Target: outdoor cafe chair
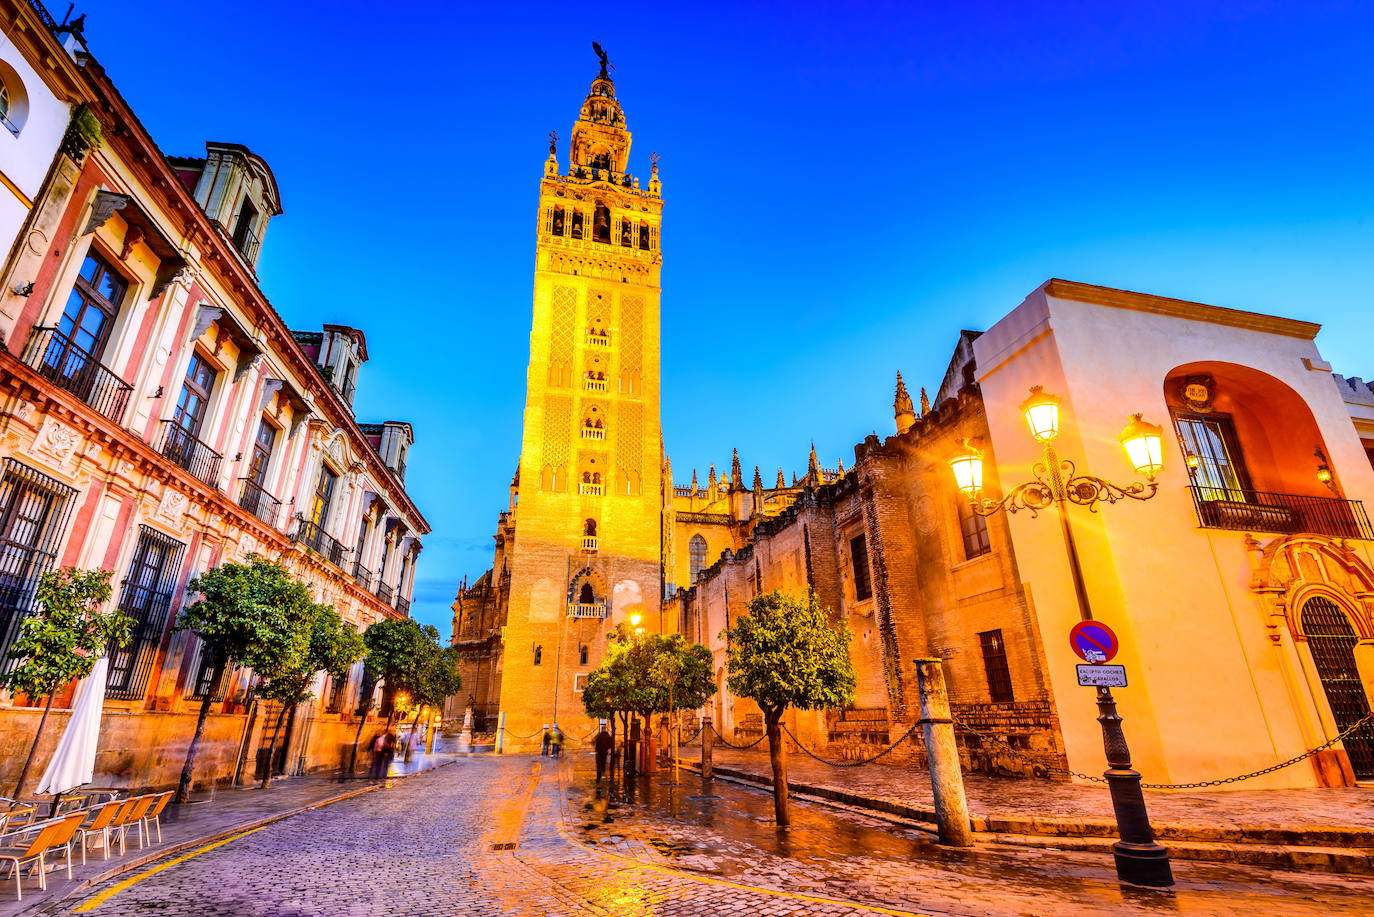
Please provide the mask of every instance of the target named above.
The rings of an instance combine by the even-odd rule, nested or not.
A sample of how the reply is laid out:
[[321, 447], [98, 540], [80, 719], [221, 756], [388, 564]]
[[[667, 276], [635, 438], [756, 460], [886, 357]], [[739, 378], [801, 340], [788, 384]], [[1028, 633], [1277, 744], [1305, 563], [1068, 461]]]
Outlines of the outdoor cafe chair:
[[[46, 890], [46, 853], [60, 848], [65, 854], [67, 877], [72, 878], [71, 842], [84, 817], [83, 813], [74, 813], [63, 817], [29, 825], [25, 830], [5, 836], [14, 838], [19, 842], [0, 847], [0, 862], [9, 862], [15, 876], [17, 900], [22, 900], [22, 869], [26, 866], [36, 866], [40, 889]], [[30, 835], [30, 839], [24, 839], [22, 835]]]
[[116, 818], [114, 827], [119, 828], [121, 853], [127, 849], [127, 832], [132, 828], [137, 828], [140, 850], [145, 847], [145, 825], [143, 821], [156, 799], [155, 795], [149, 794], [128, 800], [128, 804]]
[[[160, 821], [160, 815], [166, 807], [174, 794], [172, 791], [166, 791], [155, 795], [153, 803], [144, 816], [142, 820], [144, 828], [155, 827], [157, 832], [157, 842], [161, 844], [162, 840]], [[149, 841], [151, 844], [151, 830], [149, 830]]]
[[87, 849], [91, 838], [99, 836], [104, 860], [109, 858], [112, 833], [118, 830], [114, 825], [116, 818], [125, 807], [132, 805], [133, 800], [111, 800], [95, 809], [81, 813], [83, 816], [92, 815], [91, 820], [78, 828], [77, 834], [80, 845], [82, 866], [86, 864]]

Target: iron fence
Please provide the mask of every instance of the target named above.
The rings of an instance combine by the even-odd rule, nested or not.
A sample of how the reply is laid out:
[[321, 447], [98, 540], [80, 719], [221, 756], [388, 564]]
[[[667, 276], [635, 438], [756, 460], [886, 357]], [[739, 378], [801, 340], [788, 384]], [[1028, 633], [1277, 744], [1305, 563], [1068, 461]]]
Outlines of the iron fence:
[[1374, 540], [1374, 530], [1361, 501], [1247, 490], [1239, 490], [1195, 485], [1190, 487], [1200, 526], [1242, 531], [1257, 531], [1290, 534], [1306, 532], [1336, 537]]
[[239, 500], [239, 506], [251, 513], [274, 529], [278, 522], [282, 503], [262, 488], [260, 484], [250, 478], [244, 478]]
[[293, 541], [303, 544], [337, 566], [343, 568], [348, 551], [342, 544], [323, 530], [318, 523], [300, 518], [292, 535]]
[[213, 486], [217, 484], [222, 456], [200, 440], [191, 432], [172, 420], [164, 420], [162, 440], [158, 448], [162, 455], [187, 471], [203, 482]]

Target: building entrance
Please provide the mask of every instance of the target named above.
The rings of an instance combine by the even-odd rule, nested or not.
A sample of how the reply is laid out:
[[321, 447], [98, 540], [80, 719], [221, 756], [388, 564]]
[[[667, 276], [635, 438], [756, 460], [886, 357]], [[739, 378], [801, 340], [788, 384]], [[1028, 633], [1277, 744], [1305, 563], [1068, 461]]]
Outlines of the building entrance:
[[[1346, 614], [1332, 600], [1322, 597], [1313, 597], [1304, 603], [1302, 611], [1302, 628], [1338, 730], [1343, 731], [1370, 714], [1369, 701], [1355, 664], [1354, 651], [1358, 638]], [[1374, 725], [1368, 724], [1343, 740], [1356, 779], [1374, 779]]]

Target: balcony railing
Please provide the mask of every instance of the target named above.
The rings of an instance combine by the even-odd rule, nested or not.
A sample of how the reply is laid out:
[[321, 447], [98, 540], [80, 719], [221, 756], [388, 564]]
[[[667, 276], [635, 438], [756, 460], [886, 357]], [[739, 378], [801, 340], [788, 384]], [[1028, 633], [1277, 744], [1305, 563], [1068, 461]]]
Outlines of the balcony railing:
[[602, 379], [594, 379], [588, 378], [584, 380], [584, 388], [589, 391], [599, 392], [603, 392], [607, 391], [607, 382]]
[[162, 455], [175, 463], [202, 481], [216, 487], [222, 456], [198, 439], [190, 432], [172, 420], [164, 420], [161, 443], [158, 448]]
[[604, 440], [606, 436], [605, 428], [589, 427], [582, 427], [582, 438], [596, 440]]
[[573, 618], [607, 618], [607, 608], [605, 602], [595, 602], [593, 603], [568, 603], [567, 616]]
[[1289, 534], [1312, 533], [1334, 537], [1374, 540], [1374, 530], [1361, 501], [1199, 486], [1191, 486], [1191, 491], [1201, 527], [1245, 531], [1257, 531]]
[[303, 544], [337, 566], [344, 568], [347, 550], [341, 543], [325, 532], [317, 523], [302, 518], [298, 520], [296, 528], [292, 535], [292, 541]]
[[587, 536], [583, 535], [581, 542], [581, 547], [583, 552], [588, 553], [596, 553], [598, 549], [598, 536]]
[[117, 423], [121, 422], [133, 388], [54, 327], [39, 327], [33, 329], [24, 354], [24, 362], [45, 378], [79, 398], [104, 416]]
[[376, 585], [375, 594], [384, 604], [392, 605], [394, 600], [394, 591], [393, 587], [379, 580]]
[[373, 573], [359, 562], [355, 562], [352, 567], [352, 576], [356, 584], [364, 589], [371, 591], [373, 577]]
[[602, 496], [604, 493], [604, 484], [581, 483], [579, 486], [579, 494], [583, 495]]
[[410, 600], [402, 596], [398, 595], [395, 601], [395, 608], [403, 614], [408, 615], [411, 603]]
[[589, 331], [586, 336], [586, 342], [589, 346], [603, 348], [610, 348], [610, 338], [609, 334], [597, 334]]
[[246, 261], [251, 265], [256, 263], [257, 254], [260, 246], [260, 240], [252, 230], [244, 226], [239, 229], [234, 235], [233, 240], [234, 245]]
[[278, 522], [282, 504], [251, 478], [242, 478], [243, 484], [239, 500], [240, 507], [252, 513], [263, 522], [275, 528]]

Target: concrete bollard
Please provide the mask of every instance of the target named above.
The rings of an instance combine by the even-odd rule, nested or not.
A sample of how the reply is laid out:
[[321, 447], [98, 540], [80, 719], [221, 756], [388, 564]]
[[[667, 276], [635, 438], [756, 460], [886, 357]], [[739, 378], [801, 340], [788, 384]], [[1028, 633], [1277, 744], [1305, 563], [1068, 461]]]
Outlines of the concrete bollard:
[[927, 755], [940, 842], [952, 846], [972, 846], [973, 838], [953, 723], [940, 659], [924, 658], [915, 660], [920, 708], [920, 718]]
[[502, 754], [504, 750], [506, 712], [500, 711], [498, 717], [498, 727], [495, 742], [495, 754]]
[[700, 768], [702, 779], [711, 779], [713, 775], [713, 755], [714, 735], [712, 719], [709, 715], [703, 718], [701, 730]]

